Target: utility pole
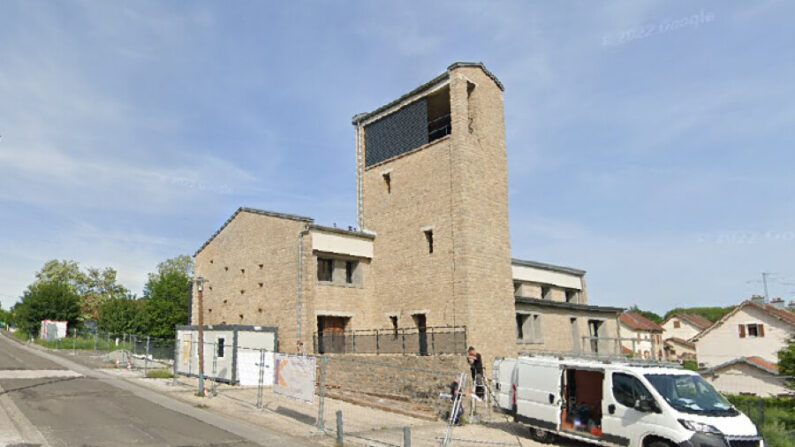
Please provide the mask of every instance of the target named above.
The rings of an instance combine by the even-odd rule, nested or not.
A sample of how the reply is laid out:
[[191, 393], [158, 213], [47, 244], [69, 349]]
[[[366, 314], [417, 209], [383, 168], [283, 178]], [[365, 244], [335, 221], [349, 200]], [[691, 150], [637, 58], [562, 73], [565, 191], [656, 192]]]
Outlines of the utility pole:
[[767, 280], [768, 276], [772, 274], [769, 272], [762, 272], [762, 279], [764, 287], [764, 293], [765, 303], [768, 303], [769, 301], [768, 285]]
[[199, 367], [198, 390], [198, 396], [205, 397], [204, 388], [204, 354], [203, 331], [204, 320], [203, 317], [203, 283], [207, 281], [202, 277], [200, 276], [195, 279], [197, 285], [198, 297], [198, 349]]

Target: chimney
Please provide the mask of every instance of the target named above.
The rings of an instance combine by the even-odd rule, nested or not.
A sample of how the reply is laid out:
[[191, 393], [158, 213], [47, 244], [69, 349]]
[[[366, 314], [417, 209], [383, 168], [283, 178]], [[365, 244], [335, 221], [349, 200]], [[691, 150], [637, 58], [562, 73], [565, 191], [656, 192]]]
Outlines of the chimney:
[[770, 304], [771, 305], [779, 309], [784, 309], [785, 307], [785, 302], [782, 298], [778, 297], [771, 299]]
[[751, 297], [751, 301], [758, 304], [763, 304], [765, 303], [765, 299], [764, 296], [760, 295], [752, 295]]

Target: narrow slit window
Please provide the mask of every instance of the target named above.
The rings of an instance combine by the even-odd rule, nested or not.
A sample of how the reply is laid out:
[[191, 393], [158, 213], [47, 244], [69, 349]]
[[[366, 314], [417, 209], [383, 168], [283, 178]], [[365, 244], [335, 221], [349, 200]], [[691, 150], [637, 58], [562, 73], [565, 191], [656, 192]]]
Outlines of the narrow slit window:
[[355, 274], [358, 262], [356, 261], [345, 261], [346, 271], [346, 284], [353, 284], [355, 279]]
[[390, 194], [391, 192], [391, 173], [387, 172], [381, 175], [383, 176], [384, 181], [387, 193]]
[[395, 339], [397, 339], [398, 335], [398, 317], [396, 316], [391, 316], [389, 317], [390, 319], [392, 324], [393, 334]]
[[217, 341], [217, 358], [224, 358], [224, 348], [225, 338], [218, 338]]
[[431, 254], [434, 252], [433, 230], [426, 230], [424, 232], [428, 246], [428, 253]]

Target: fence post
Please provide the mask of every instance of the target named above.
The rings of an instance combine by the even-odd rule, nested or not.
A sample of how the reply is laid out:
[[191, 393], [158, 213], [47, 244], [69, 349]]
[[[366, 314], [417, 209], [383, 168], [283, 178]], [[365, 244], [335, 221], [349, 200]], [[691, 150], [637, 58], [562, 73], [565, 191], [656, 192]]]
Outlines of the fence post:
[[145, 361], [144, 364], [144, 377], [146, 377], [148, 373], [148, 361], [150, 346], [150, 336], [147, 336], [146, 341]]
[[217, 362], [218, 344], [217, 340], [213, 345], [213, 355], [212, 376], [213, 376], [211, 392], [212, 396], [217, 396], [217, 391], [216, 387], [217, 379]]
[[344, 446], [343, 433], [343, 428], [342, 411], [337, 409], [336, 414], [336, 427], [337, 435], [336, 442], [338, 446]]
[[356, 353], [356, 346], [355, 342], [356, 338], [355, 337], [356, 333], [357, 332], [353, 331], [350, 333], [352, 334], [351, 339], [352, 337], [352, 353]]
[[435, 339], [433, 327], [430, 328], [431, 342], [431, 353], [435, 355], [436, 354], [435, 345]]
[[375, 330], [376, 340], [376, 352], [377, 356], [380, 352], [379, 341], [379, 333], [378, 329]]
[[318, 384], [318, 413], [316, 421], [316, 427], [320, 430], [325, 430], [324, 419], [324, 407], [325, 387], [325, 383], [326, 367], [328, 360], [327, 356], [324, 355], [320, 357], [320, 376]]
[[73, 345], [72, 354], [73, 356], [76, 355], [76, 335], [77, 331], [75, 330], [74, 329], [72, 334], [73, 336]]
[[258, 385], [257, 398], [256, 409], [262, 409], [263, 388], [264, 382], [264, 377], [265, 355], [265, 349], [260, 349], [260, 359], [259, 366]]
[[403, 447], [411, 447], [411, 438], [410, 427], [406, 426], [407, 427], [403, 427]]
[[406, 338], [405, 327], [402, 331], [402, 352], [405, 356], [406, 352]]
[[174, 347], [173, 362], [172, 385], [176, 386], [178, 382], [177, 377], [177, 367], [178, 357], [179, 343], [179, 339], [177, 335], [174, 340]]

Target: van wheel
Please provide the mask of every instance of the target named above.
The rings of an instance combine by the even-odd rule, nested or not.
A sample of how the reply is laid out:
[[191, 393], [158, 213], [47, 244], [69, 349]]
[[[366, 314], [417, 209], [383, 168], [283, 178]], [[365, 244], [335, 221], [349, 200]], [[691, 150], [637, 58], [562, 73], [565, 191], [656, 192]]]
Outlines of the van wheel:
[[646, 445], [645, 447], [672, 447], [670, 446], [672, 445], [665, 441], [658, 440], [654, 440], [647, 444]]
[[535, 440], [542, 443], [551, 443], [554, 439], [554, 435], [549, 431], [538, 428], [531, 428], [530, 431], [531, 437]]

